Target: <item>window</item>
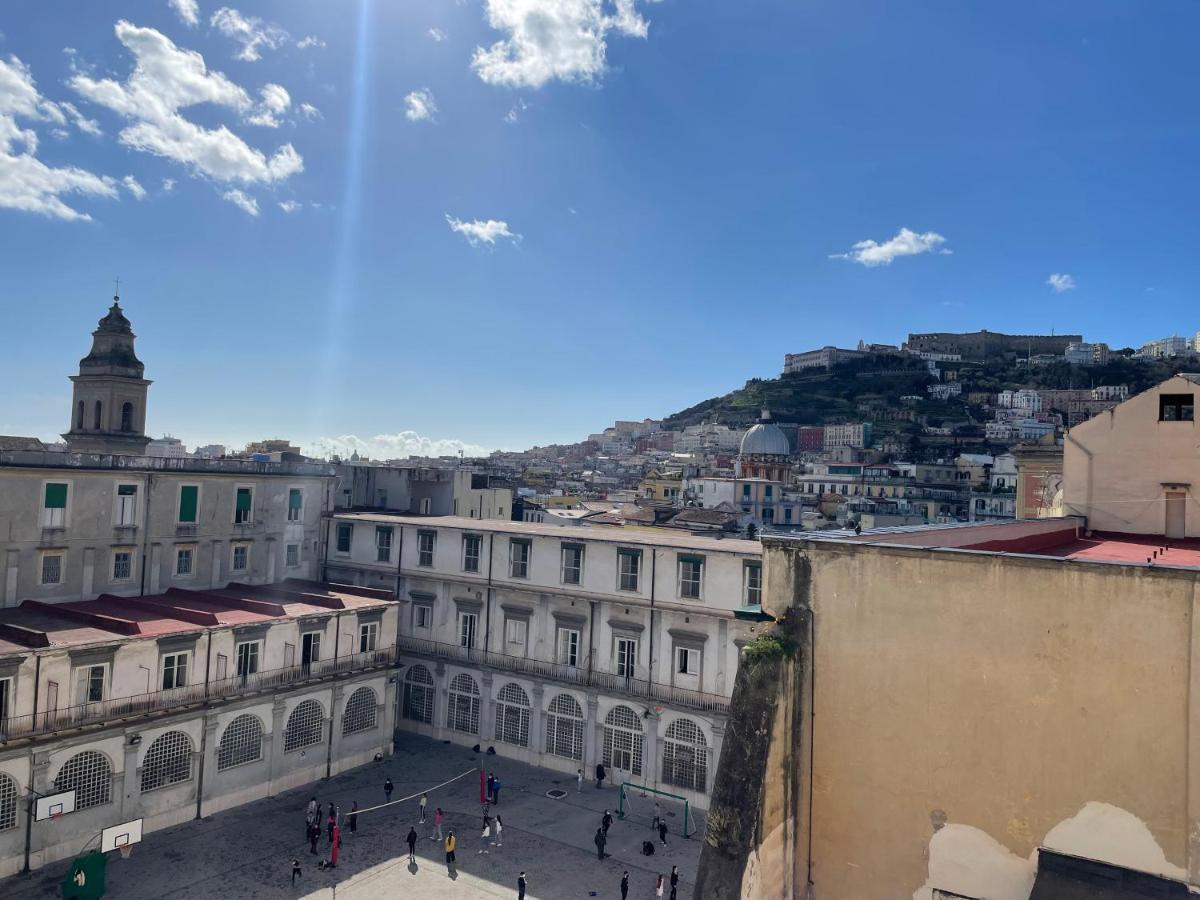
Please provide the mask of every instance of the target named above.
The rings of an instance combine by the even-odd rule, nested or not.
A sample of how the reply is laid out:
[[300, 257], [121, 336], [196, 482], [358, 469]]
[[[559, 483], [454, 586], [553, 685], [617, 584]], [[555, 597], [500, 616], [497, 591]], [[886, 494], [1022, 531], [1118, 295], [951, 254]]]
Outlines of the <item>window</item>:
[[55, 792], [63, 792], [72, 790], [76, 791], [75, 806], [76, 811], [107, 804], [111, 801], [112, 768], [108, 758], [102, 753], [95, 751], [84, 751], [71, 758], [65, 763], [54, 781]]
[[192, 780], [192, 741], [186, 733], [178, 731], [171, 731], [157, 737], [147, 750], [142, 766], [141, 791], [145, 792]]
[[696, 723], [688, 719], [678, 719], [666, 729], [662, 764], [663, 770], [662, 779], [664, 783], [703, 793], [707, 790], [708, 749], [706, 739]]
[[515, 746], [528, 747], [530, 726], [530, 700], [525, 691], [516, 683], [508, 683], [501, 688], [497, 698], [495, 720], [495, 739]]
[[434, 702], [434, 678], [425, 666], [417, 664], [410, 667], [405, 675], [402, 699], [402, 718], [427, 724], [432, 723]]
[[186, 652], [163, 655], [162, 670], [162, 690], [169, 690], [187, 686], [187, 672], [190, 655]]
[[122, 404], [121, 413], [121, 419], [120, 430], [123, 432], [131, 432], [134, 430], [133, 417], [134, 408], [132, 402], [126, 402]]
[[514, 578], [528, 578], [531, 543], [527, 540], [510, 539], [510, 576]]
[[640, 776], [643, 768], [643, 751], [644, 733], [642, 721], [635, 711], [624, 705], [618, 705], [608, 713], [604, 725], [603, 762], [606, 766]]
[[434, 552], [436, 540], [436, 533], [431, 531], [418, 531], [418, 558], [417, 565], [421, 567], [433, 567], [434, 563]]
[[112, 581], [129, 581], [132, 577], [132, 558], [133, 552], [130, 550], [114, 550], [112, 561]]
[[393, 528], [390, 526], [376, 526], [376, 535], [377, 561], [382, 562], [390, 562], [390, 557], [392, 544]]
[[319, 662], [320, 658], [320, 650], [322, 635], [321, 631], [314, 631], [305, 633], [301, 635], [301, 665], [307, 668], [313, 663]]
[[93, 665], [80, 667], [75, 670], [75, 705], [83, 705], [94, 702], [101, 702], [105, 699], [108, 665], [104, 664]]
[[677, 665], [677, 673], [685, 675], [698, 676], [700, 673], [700, 649], [684, 647], [676, 647]]
[[351, 695], [346, 704], [342, 718], [342, 730], [343, 736], [372, 730], [376, 727], [378, 702], [375, 692], [369, 687], [364, 686], [356, 689]]
[[430, 628], [432, 625], [432, 607], [427, 605], [416, 605], [414, 608], [414, 628]]
[[[0, 681], [0, 722], [9, 717], [11, 713], [13, 690], [13, 678], [2, 678]], [[0, 824], [0, 831], [4, 826]]]
[[556, 660], [561, 665], [577, 667], [579, 663], [580, 632], [576, 629], [564, 628], [559, 628], [557, 632], [557, 651]]
[[751, 498], [751, 486], [748, 484], [742, 484], [742, 490], [743, 498], [747, 500]]
[[94, 404], [93, 429], [99, 431], [102, 427], [102, 403], [98, 399]]
[[637, 658], [637, 640], [630, 638], [617, 638], [615, 650], [616, 673], [622, 677], [630, 678], [634, 676]]
[[194, 553], [194, 548], [191, 546], [181, 546], [176, 548], [176, 562], [175, 573], [177, 577], [189, 577], [193, 575]]
[[77, 405], [76, 423], [75, 430], [78, 431], [82, 431], [84, 427], [85, 413], [85, 406], [83, 401], [79, 401]]
[[115, 526], [136, 526], [137, 488], [137, 484], [119, 484], [117, 488]]
[[178, 508], [178, 524], [196, 524], [198, 516], [198, 501], [199, 487], [195, 485], [181, 485], [179, 489]]
[[300, 548], [299, 544], [288, 544], [286, 547], [286, 567], [293, 568], [300, 566]]
[[774, 512], [773, 508], [767, 507], [762, 510], [764, 524], [773, 524]]
[[251, 522], [253, 492], [251, 487], [238, 487], [236, 490], [234, 524], [247, 524]]
[[583, 756], [583, 712], [578, 702], [570, 694], [559, 694], [550, 703], [546, 717], [546, 752], [569, 759], [581, 760]]
[[256, 716], [244, 714], [236, 717], [226, 728], [221, 738], [218, 749], [218, 770], [224, 770], [232, 767], [261, 759], [263, 730], [262, 723]]
[[685, 599], [701, 599], [704, 561], [702, 557], [686, 556], [680, 555], [678, 562], [678, 596]]
[[527, 646], [528, 621], [524, 619], [513, 619], [511, 618], [506, 620], [505, 629], [505, 639], [507, 644], [516, 645], [523, 649]]
[[469, 674], [463, 673], [456, 676], [450, 683], [447, 716], [447, 727], [460, 732], [473, 735], [479, 733], [480, 693], [475, 681]]
[[44, 552], [42, 556], [41, 579], [41, 585], [56, 585], [62, 583], [62, 568], [63, 552]]
[[765, 500], [771, 500], [773, 495], [773, 486], [768, 484], [764, 486], [764, 496]]
[[481, 539], [478, 535], [464, 535], [462, 540], [463, 550], [463, 556], [462, 567], [465, 572], [478, 572], [479, 570]]
[[745, 605], [750, 606], [756, 606], [761, 605], [762, 597], [762, 574], [761, 563], [748, 563], [744, 564], [744, 585]]
[[635, 592], [639, 591], [639, 584], [641, 552], [636, 550], [620, 549], [618, 553], [618, 571], [619, 575], [618, 586], [620, 590]]
[[350, 553], [352, 544], [353, 524], [342, 522], [337, 524], [336, 543], [336, 550], [340, 553]]
[[561, 551], [562, 556], [560, 577], [563, 584], [580, 585], [584, 553], [584, 546], [576, 544], [563, 544]]
[[1194, 421], [1194, 394], [1161, 394], [1159, 408], [1160, 408], [1159, 421]]
[[284, 740], [284, 753], [291, 752], [321, 743], [323, 736], [323, 709], [317, 701], [311, 699], [300, 702], [292, 711], [286, 724]]
[[17, 782], [9, 775], [0, 773], [0, 832], [15, 827], [17, 823], [17, 806], [18, 791]]
[[362, 653], [375, 651], [377, 647], [379, 626], [378, 622], [362, 623], [359, 630], [359, 652]]
[[259, 666], [260, 647], [258, 641], [245, 641], [237, 644], [235, 649], [236, 655], [236, 669], [238, 677], [245, 678], [258, 672]]
[[289, 488], [287, 519], [289, 521], [299, 521], [302, 519], [303, 497], [303, 491], [299, 488]]
[[248, 568], [248, 561], [249, 545], [243, 544], [234, 544], [232, 550], [232, 560], [231, 567], [233, 571], [240, 572], [245, 572]]
[[68, 485], [64, 483], [46, 483], [44, 493], [44, 502], [42, 520], [42, 527], [59, 528], [65, 527], [65, 519], [68, 495]]
[[459, 613], [459, 634], [460, 646], [469, 649], [473, 648], [475, 645], [477, 626], [477, 615], [473, 613]]

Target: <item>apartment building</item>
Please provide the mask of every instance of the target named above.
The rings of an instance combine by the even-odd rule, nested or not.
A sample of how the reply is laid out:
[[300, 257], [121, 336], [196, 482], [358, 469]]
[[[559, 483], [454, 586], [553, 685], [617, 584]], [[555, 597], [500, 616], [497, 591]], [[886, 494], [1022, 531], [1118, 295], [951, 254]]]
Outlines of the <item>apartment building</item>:
[[396, 588], [399, 603], [399, 659], [405, 667], [398, 725], [439, 739], [494, 748], [498, 754], [571, 774], [604, 762], [615, 780], [647, 784], [684, 795], [700, 808], [707, 807], [741, 646], [760, 628], [761, 562], [758, 542], [628, 528], [580, 527], [567, 536], [556, 526], [450, 517], [424, 518], [362, 513], [334, 514], [324, 571], [330, 580]]

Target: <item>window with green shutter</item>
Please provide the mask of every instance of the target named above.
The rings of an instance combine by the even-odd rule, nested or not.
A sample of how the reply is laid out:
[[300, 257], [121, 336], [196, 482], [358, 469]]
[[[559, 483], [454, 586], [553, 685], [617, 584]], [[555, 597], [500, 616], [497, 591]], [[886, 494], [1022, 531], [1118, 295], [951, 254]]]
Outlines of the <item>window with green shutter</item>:
[[180, 487], [178, 521], [180, 523], [196, 523], [198, 510], [198, 485], [184, 485]]
[[288, 505], [288, 521], [299, 521], [301, 518], [303, 495], [302, 489], [294, 488], [289, 490]]
[[45, 489], [45, 508], [50, 509], [66, 509], [68, 485], [64, 483], [47, 483]]
[[252, 490], [249, 488], [238, 488], [236, 493], [235, 512], [235, 524], [244, 524], [250, 521], [252, 497]]

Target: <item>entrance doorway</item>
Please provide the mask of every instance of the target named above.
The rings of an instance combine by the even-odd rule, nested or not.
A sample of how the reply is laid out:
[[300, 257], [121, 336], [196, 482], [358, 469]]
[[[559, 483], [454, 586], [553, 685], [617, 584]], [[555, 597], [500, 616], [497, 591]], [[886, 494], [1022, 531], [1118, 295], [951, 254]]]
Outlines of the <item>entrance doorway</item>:
[[1172, 491], [1166, 494], [1165, 534], [1167, 538], [1180, 539], [1186, 537], [1186, 494], [1182, 492]]

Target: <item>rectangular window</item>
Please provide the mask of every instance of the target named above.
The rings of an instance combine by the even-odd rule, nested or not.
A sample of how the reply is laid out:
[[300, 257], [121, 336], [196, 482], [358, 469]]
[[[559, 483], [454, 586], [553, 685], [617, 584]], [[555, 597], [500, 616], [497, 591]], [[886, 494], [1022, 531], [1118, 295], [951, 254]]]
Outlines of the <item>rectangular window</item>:
[[761, 605], [762, 585], [762, 571], [760, 563], [745, 563], [744, 568], [744, 598], [746, 606], [756, 606]]
[[359, 637], [359, 652], [363, 653], [377, 650], [379, 623], [372, 622], [360, 624]]
[[122, 484], [117, 486], [117, 497], [115, 525], [120, 526], [136, 526], [137, 504], [137, 484]]
[[352, 544], [353, 524], [342, 522], [337, 524], [336, 543], [336, 550], [340, 553], [350, 553]]
[[506, 643], [516, 645], [524, 648], [527, 642], [528, 622], [523, 619], [508, 619], [506, 622]]
[[113, 556], [112, 581], [129, 581], [132, 577], [132, 556], [133, 554], [131, 550], [114, 550]]
[[1160, 410], [1159, 421], [1194, 421], [1194, 394], [1161, 394], [1160, 399]]
[[584, 554], [584, 548], [581, 544], [564, 544], [562, 546], [561, 579], [562, 584], [581, 585], [581, 578]]
[[181, 485], [179, 490], [178, 513], [178, 524], [196, 524], [198, 517], [198, 499], [199, 487], [195, 485]]
[[686, 556], [680, 555], [678, 561], [678, 596], [684, 599], [701, 599], [704, 561], [702, 557]]
[[45, 487], [42, 526], [58, 528], [65, 527], [65, 517], [68, 493], [68, 485], [64, 483], [47, 483]]
[[414, 627], [429, 629], [432, 625], [432, 607], [427, 605], [416, 605], [414, 608]]
[[194, 547], [176, 547], [176, 561], [175, 574], [179, 577], [189, 577], [193, 574], [194, 560]]
[[389, 526], [376, 526], [376, 535], [377, 561], [382, 562], [389, 562], [392, 544], [393, 528]]
[[620, 590], [635, 592], [639, 591], [641, 552], [636, 550], [618, 549], [618, 571], [619, 575], [618, 586]]
[[13, 682], [13, 678], [4, 678], [0, 680], [0, 722], [11, 716], [13, 690], [12, 686]]
[[286, 547], [286, 566], [292, 568], [300, 566], [300, 546], [297, 544], [288, 544]]
[[107, 678], [107, 664], [102, 664], [90, 666], [84, 666], [75, 670], [76, 686], [75, 704], [80, 705], [96, 702], [101, 702], [105, 699]]
[[749, 499], [751, 495], [751, 486], [748, 484], [743, 484], [742, 488], [743, 498], [745, 499]]
[[580, 631], [573, 629], [559, 628], [557, 634], [557, 662], [562, 665], [577, 667], [579, 662]]
[[510, 539], [510, 576], [514, 578], [528, 578], [531, 543], [527, 540]]
[[252, 488], [246, 487], [238, 487], [236, 491], [234, 524], [247, 524], [251, 522], [253, 493]]
[[164, 655], [162, 665], [162, 690], [169, 690], [187, 686], [188, 652]]
[[700, 651], [694, 648], [676, 647], [677, 663], [677, 673], [685, 675], [700, 675]]
[[288, 521], [299, 521], [302, 519], [303, 497], [303, 493], [302, 489], [296, 488], [289, 489], [288, 506], [288, 512], [287, 517]]
[[768, 500], [772, 499], [773, 493], [773, 485], [764, 485], [764, 497]]
[[234, 545], [232, 549], [232, 562], [231, 567], [233, 571], [240, 572], [245, 572], [248, 568], [248, 558], [249, 546], [244, 544], [239, 545]]
[[417, 565], [423, 567], [433, 567], [434, 563], [434, 553], [436, 541], [436, 532], [428, 531], [418, 531], [418, 558]]
[[621, 677], [630, 678], [634, 676], [637, 657], [637, 639], [625, 638], [616, 638], [616, 673]]
[[244, 678], [257, 672], [259, 668], [260, 645], [258, 641], [249, 641], [236, 644], [236, 670], [238, 676]]
[[464, 572], [478, 572], [480, 563], [481, 538], [477, 535], [464, 535], [462, 540], [463, 542], [463, 560], [462, 564]]
[[459, 630], [460, 646], [469, 649], [474, 648], [475, 644], [477, 629], [477, 616], [472, 613], [459, 613]]
[[320, 652], [322, 636], [321, 631], [314, 631], [305, 633], [301, 635], [301, 665], [307, 666], [320, 661], [321, 656]]
[[41, 585], [54, 585], [62, 583], [63, 572], [62, 568], [63, 552], [47, 552], [42, 555]]

